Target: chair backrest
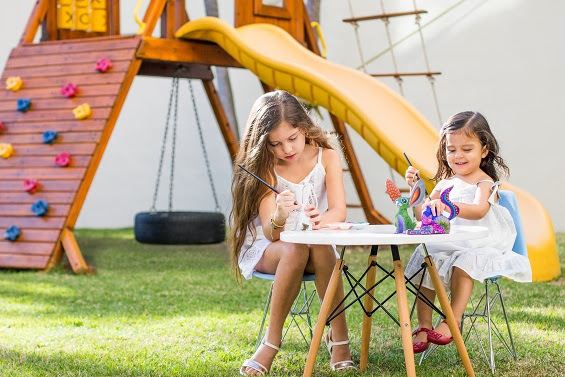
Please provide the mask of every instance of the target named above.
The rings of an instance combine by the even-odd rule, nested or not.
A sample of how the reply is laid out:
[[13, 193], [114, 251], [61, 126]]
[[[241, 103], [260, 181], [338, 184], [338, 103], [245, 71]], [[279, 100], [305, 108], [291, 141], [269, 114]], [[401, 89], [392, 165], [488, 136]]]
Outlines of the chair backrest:
[[498, 203], [502, 206], [508, 209], [513, 219], [516, 228], [517, 234], [515, 242], [513, 246], [513, 251], [521, 255], [526, 256], [528, 255], [527, 249], [527, 245], [523, 226], [516, 197], [514, 193], [510, 191], [506, 190], [499, 190], [499, 199]]

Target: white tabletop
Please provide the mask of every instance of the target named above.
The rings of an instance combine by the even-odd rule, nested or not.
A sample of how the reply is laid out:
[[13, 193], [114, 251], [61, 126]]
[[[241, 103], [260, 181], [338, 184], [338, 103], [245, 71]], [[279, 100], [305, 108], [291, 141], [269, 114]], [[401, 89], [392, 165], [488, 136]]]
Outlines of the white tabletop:
[[482, 238], [488, 236], [489, 230], [485, 227], [452, 225], [450, 234], [415, 235], [395, 234], [395, 225], [370, 225], [358, 230], [334, 230], [324, 229], [308, 231], [285, 231], [281, 233], [280, 238], [282, 241], [294, 243], [329, 245], [398, 245], [428, 243], [459, 241]]

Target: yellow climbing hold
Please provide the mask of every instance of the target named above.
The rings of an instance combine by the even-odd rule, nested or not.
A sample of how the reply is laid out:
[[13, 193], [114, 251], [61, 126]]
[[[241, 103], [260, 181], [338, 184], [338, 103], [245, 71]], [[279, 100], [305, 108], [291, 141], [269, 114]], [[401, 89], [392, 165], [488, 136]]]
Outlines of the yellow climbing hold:
[[8, 77], [6, 81], [6, 89], [12, 91], [18, 91], [21, 87], [23, 83], [21, 77], [17, 76], [11, 76], [13, 77]]
[[0, 143], [0, 157], [4, 158], [5, 159], [9, 158], [13, 153], [14, 150], [11, 144], [7, 143]]
[[73, 109], [73, 113], [76, 119], [81, 120], [88, 118], [91, 114], [92, 112], [90, 106], [86, 103], [83, 104]]

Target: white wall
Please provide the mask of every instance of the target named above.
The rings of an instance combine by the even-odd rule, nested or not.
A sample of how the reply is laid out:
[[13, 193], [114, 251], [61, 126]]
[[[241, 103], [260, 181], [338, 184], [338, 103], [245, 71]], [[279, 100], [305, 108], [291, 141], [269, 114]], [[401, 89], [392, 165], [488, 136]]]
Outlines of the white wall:
[[[565, 30], [561, 17], [565, 12], [565, 3], [548, 0], [533, 1], [519, 0], [467, 0], [425, 28], [424, 33], [431, 69], [443, 72], [435, 81], [443, 120], [454, 113], [469, 109], [481, 111], [487, 118], [501, 145], [502, 154], [511, 170], [510, 182], [536, 196], [548, 210], [557, 231], [565, 231], [565, 203], [554, 199], [560, 184], [564, 182], [559, 164], [565, 156], [561, 146], [565, 138], [564, 123], [559, 114], [565, 99], [565, 77], [560, 70], [565, 66], [565, 45], [562, 40]], [[137, 77], [133, 84], [78, 221], [78, 227], [111, 227], [132, 226], [134, 213], [150, 208], [166, 110], [170, 79]], [[213, 205], [199, 144], [186, 82], [181, 89], [179, 120], [179, 153], [177, 160], [174, 208], [178, 210], [213, 210]], [[347, 1], [322, 0], [321, 21], [328, 47], [328, 59], [353, 67], [361, 65], [353, 28], [340, 20], [351, 16]], [[221, 206], [225, 212], [229, 211], [231, 168], [228, 155], [208, 102], [199, 83], [195, 82], [198, 106]], [[380, 159], [356, 134], [351, 133], [377, 208], [390, 215], [393, 210], [383, 188], [384, 179], [390, 176], [389, 169]], [[0, 14], [8, 15], [0, 25], [0, 61], [5, 61], [10, 51], [17, 43], [35, 0], [23, 0], [16, 2], [0, 2]], [[239, 69], [230, 69], [239, 125], [243, 128], [250, 106], [261, 91], [258, 81], [250, 72]], [[404, 95], [433, 123], [439, 125], [429, 85], [424, 77], [404, 79]], [[381, 52], [389, 45], [382, 21], [369, 21], [360, 24], [359, 34], [365, 60]], [[426, 71], [418, 35], [414, 35], [395, 49], [399, 72]], [[440, 0], [433, 2], [419, 2], [418, 8], [429, 10], [422, 17], [422, 24], [428, 23], [458, 1]], [[414, 18], [390, 20], [393, 43], [415, 30]], [[136, 0], [122, 0], [122, 33], [132, 33], [137, 29], [131, 15]], [[379, 2], [352, 0], [355, 17], [380, 13]], [[368, 73], [393, 72], [391, 54], [386, 54], [367, 66]], [[233, 23], [233, 5], [231, 0], [219, 0], [221, 18]], [[411, 10], [412, 1], [389, 1], [385, 2], [387, 12]], [[187, 1], [190, 18], [204, 16], [203, 1]], [[162, 179], [160, 207], [165, 209], [169, 178], [166, 174]], [[349, 200], [354, 203], [356, 195], [350, 182], [346, 182]], [[361, 211], [350, 211], [350, 219], [362, 219]], [[394, 80], [382, 79], [394, 89], [399, 90]], [[330, 124], [327, 115], [322, 123]]]

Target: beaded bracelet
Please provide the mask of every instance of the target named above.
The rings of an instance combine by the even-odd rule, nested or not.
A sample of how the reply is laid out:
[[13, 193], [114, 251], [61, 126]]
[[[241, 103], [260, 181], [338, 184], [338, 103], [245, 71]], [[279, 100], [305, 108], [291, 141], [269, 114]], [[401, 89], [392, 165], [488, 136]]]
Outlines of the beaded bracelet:
[[286, 225], [284, 224], [280, 225], [275, 222], [274, 219], [274, 212], [273, 215], [271, 217], [271, 225], [273, 229], [279, 229], [284, 227]]

